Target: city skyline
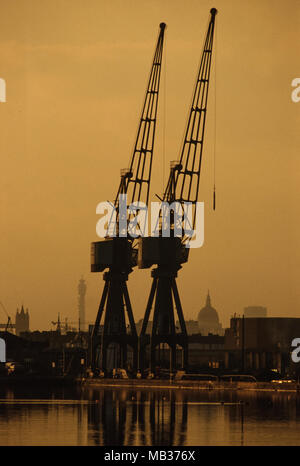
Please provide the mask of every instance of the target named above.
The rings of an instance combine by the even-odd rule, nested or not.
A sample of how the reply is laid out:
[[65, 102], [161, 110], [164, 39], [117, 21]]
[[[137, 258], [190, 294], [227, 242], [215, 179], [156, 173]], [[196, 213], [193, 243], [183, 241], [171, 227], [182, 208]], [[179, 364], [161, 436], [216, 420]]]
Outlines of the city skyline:
[[[3, 4], [0, 33], [2, 56], [0, 75], [6, 82], [6, 102], [0, 103], [2, 169], [1, 174], [1, 245], [0, 298], [11, 316], [23, 301], [30, 310], [32, 329], [45, 327], [60, 313], [75, 321], [77, 317], [77, 283], [82, 273], [87, 283], [86, 320], [94, 321], [103, 285], [102, 274], [90, 274], [90, 241], [96, 241], [96, 207], [99, 202], [114, 198], [118, 186], [120, 169], [125, 167], [130, 157], [158, 26], [161, 21], [166, 21], [166, 68], [163, 72], [151, 190], [151, 200], [160, 195], [167, 180], [169, 162], [178, 156], [210, 7], [218, 8], [215, 57], [217, 65], [213, 64], [199, 200], [205, 202], [205, 240], [202, 248], [192, 251], [189, 261], [178, 274], [178, 285], [186, 321], [196, 315], [209, 287], [224, 328], [229, 325], [229, 318], [248, 305], [264, 305], [272, 316], [299, 317], [300, 295], [297, 285], [300, 262], [298, 205], [299, 189], [297, 184], [300, 104], [291, 101], [292, 81], [297, 75], [299, 15], [295, 14], [298, 2], [291, 0], [288, 7], [279, 1], [243, 3], [233, 1], [189, 1], [189, 8], [177, 1], [134, 2], [130, 5], [117, 1], [109, 3], [73, 1], [71, 11], [68, 2], [62, 1], [56, 6], [47, 3], [47, 16], [44, 7], [33, 1], [18, 3], [18, 10], [11, 4]], [[128, 282], [135, 321], [143, 317], [151, 284], [150, 270], [134, 270]], [[212, 212], [214, 143], [216, 146], [216, 166], [217, 210]]]
[[[68, 331], [78, 331], [79, 326], [80, 324], [81, 331], [88, 331], [88, 326], [94, 324], [94, 320], [88, 321], [84, 320], [86, 328], [83, 330], [80, 323], [81, 322], [80, 315], [82, 315], [81, 301], [78, 286], [78, 298], [77, 321], [70, 322], [70, 315], [66, 312], [62, 314], [58, 311], [58, 321], [51, 321], [48, 327], [30, 329], [30, 331], [44, 331], [53, 330], [53, 327], [59, 322], [63, 328], [63, 326], [69, 326], [70, 330]], [[229, 318], [229, 320], [234, 317], [245, 315], [245, 317], [275, 317], [264, 307], [256, 304], [256, 305], [245, 306], [237, 312], [232, 313]], [[195, 314], [192, 315], [190, 319], [186, 319], [187, 330], [190, 335], [190, 332], [188, 326], [192, 323], [197, 323], [198, 325], [200, 312], [208, 306], [217, 312], [219, 318], [219, 310], [210, 305], [213, 298], [209, 290], [207, 290], [207, 294], [203, 296], [203, 301], [199, 305], [198, 309]], [[14, 317], [20, 313], [18, 312], [24, 310], [24, 306], [22, 302], [21, 306], [17, 307], [15, 311], [9, 316], [4, 313], [2, 313], [0, 320], [0, 325], [3, 329], [7, 324], [9, 328], [14, 329], [15, 325], [11, 320], [12, 316]], [[135, 319], [135, 323], [139, 324], [137, 330], [139, 335], [141, 324], [143, 318], [139, 319]], [[82, 276], [78, 283], [86, 282]], [[26, 312], [30, 317], [30, 309], [26, 308]], [[230, 321], [227, 327], [223, 326], [223, 330], [230, 327]], [[10, 318], [10, 322], [4, 321], [8, 317]], [[152, 320], [149, 320], [149, 325], [152, 325]], [[224, 322], [220, 321], [221, 328]], [[87, 290], [85, 287], [84, 296]], [[57, 316], [54, 314], [53, 318]]]

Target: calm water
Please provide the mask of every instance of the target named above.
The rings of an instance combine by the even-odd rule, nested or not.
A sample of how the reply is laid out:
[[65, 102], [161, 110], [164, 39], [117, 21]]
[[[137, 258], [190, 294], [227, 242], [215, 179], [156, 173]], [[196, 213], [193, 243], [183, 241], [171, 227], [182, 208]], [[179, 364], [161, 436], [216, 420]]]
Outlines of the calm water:
[[295, 394], [262, 393], [210, 392], [155, 390], [151, 391], [114, 389], [106, 390], [86, 389], [82, 390], [31, 391], [14, 389], [6, 390], [0, 389], [0, 445], [172, 445], [176, 446], [215, 445], [300, 445], [300, 396]]

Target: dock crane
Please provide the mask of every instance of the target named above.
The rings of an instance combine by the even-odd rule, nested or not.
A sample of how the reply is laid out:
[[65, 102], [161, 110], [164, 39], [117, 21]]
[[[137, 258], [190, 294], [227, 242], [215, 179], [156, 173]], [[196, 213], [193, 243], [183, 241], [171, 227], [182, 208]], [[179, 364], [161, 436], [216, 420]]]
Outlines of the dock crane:
[[[129, 168], [121, 170], [121, 179], [114, 205], [114, 209], [116, 213], [116, 224], [117, 235], [113, 237], [106, 236], [104, 240], [92, 243], [91, 248], [91, 272], [101, 272], [108, 268], [103, 275], [105, 283], [99, 306], [95, 323], [92, 334], [90, 353], [92, 370], [100, 369], [105, 373], [108, 369], [109, 350], [112, 350], [114, 355], [113, 367], [126, 368], [127, 360], [127, 345], [133, 349], [133, 368], [137, 368], [138, 348], [138, 338], [128, 291], [126, 283], [129, 275], [137, 264], [137, 250], [133, 244], [134, 238], [118, 230], [120, 207], [119, 195], [126, 195], [128, 200], [126, 207], [131, 203], [144, 202], [147, 206], [148, 202], [157, 115], [162, 59], [164, 36], [166, 24], [161, 23], [144, 102], [134, 149]], [[105, 312], [103, 332], [100, 331], [100, 325], [103, 314]], [[130, 326], [126, 327], [126, 312]]]
[[[184, 317], [176, 282], [177, 272], [182, 268], [182, 264], [187, 262], [189, 249], [184, 246], [188, 238], [182, 233], [182, 237], [174, 234], [174, 211], [170, 216], [170, 237], [164, 237], [160, 223], [158, 237], [139, 238], [138, 253], [138, 268], [150, 268], [153, 264], [158, 266], [152, 270], [153, 281], [145, 312], [141, 331], [139, 345], [140, 349], [139, 353], [140, 369], [145, 370], [146, 346], [150, 345], [150, 369], [152, 373], [160, 359], [160, 350], [161, 344], [170, 346], [170, 360], [169, 369], [173, 372], [176, 368], [176, 355], [177, 345], [183, 349], [182, 360], [184, 368], [188, 366], [188, 339]], [[216, 9], [212, 8], [210, 12], [210, 18], [195, 87], [179, 162], [171, 163], [169, 179], [162, 200], [169, 203], [176, 201], [182, 206], [187, 202], [195, 206], [198, 198], [205, 125], [212, 54]], [[154, 306], [152, 332], [150, 336], [145, 333], [154, 302]], [[174, 301], [180, 326], [176, 332], [175, 324]], [[194, 229], [195, 221], [195, 210], [192, 223]]]
[[[5, 326], [5, 332], [8, 332], [9, 328], [13, 329], [14, 327], [15, 329], [15, 325], [11, 323], [11, 318], [8, 313], [5, 307], [1, 301], [0, 304], [7, 317], [7, 322]], [[1, 328], [2, 326], [2, 325], [0, 326]]]

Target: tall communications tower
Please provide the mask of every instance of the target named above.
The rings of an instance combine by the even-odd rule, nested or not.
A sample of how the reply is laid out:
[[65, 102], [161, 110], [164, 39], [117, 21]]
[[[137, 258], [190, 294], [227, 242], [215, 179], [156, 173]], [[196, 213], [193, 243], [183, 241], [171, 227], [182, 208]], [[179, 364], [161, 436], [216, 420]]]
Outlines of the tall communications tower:
[[79, 331], [86, 331], [85, 324], [85, 300], [86, 290], [87, 288], [85, 280], [82, 277], [79, 281], [78, 290], [78, 301], [79, 321]]

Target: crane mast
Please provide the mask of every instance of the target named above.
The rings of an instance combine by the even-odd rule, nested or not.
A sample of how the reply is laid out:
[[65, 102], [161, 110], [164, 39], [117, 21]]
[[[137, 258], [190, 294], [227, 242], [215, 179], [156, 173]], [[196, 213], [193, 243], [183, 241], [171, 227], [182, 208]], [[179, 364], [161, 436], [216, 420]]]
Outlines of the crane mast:
[[[213, 8], [211, 11], [211, 16], [205, 41], [192, 101], [179, 161], [172, 164], [169, 178], [163, 199], [169, 203], [175, 201], [182, 203], [186, 201], [195, 205], [198, 199], [199, 186], [200, 180], [202, 156], [204, 140], [204, 134], [207, 110], [210, 71], [211, 69], [213, 43], [215, 23], [215, 17], [217, 10]], [[195, 222], [194, 217], [193, 227]]]
[[[139, 238], [138, 261], [139, 268], [148, 268], [155, 264], [156, 268], [151, 271], [153, 281], [143, 321], [140, 338], [140, 369], [145, 369], [146, 346], [150, 345], [150, 371], [154, 371], [156, 364], [162, 365], [161, 346], [167, 344], [170, 350], [170, 363], [162, 362], [173, 371], [177, 365], [177, 346], [182, 347], [182, 367], [188, 367], [188, 339], [184, 317], [176, 282], [177, 272], [188, 259], [188, 250], [183, 242], [187, 239], [183, 232], [181, 238], [174, 234], [174, 213], [170, 211], [170, 236], [165, 238], [160, 224], [158, 237], [144, 238]], [[169, 179], [162, 200], [169, 205], [175, 201], [181, 204], [189, 203], [195, 206], [198, 199], [199, 186], [207, 109], [208, 94], [212, 55], [216, 11], [214, 7], [210, 12], [210, 18], [201, 59], [183, 143], [179, 161], [171, 163]], [[154, 305], [153, 320], [151, 336], [146, 334], [147, 327], [153, 305]], [[176, 309], [180, 328], [176, 328], [174, 303]], [[192, 224], [194, 229], [196, 209], [194, 209]]]
[[[133, 369], [137, 369], [138, 351], [138, 339], [127, 284], [128, 277], [137, 263], [137, 251], [133, 246], [133, 238], [127, 234], [127, 206], [132, 202], [148, 203], [157, 116], [158, 102], [165, 28], [165, 23], [161, 23], [143, 106], [134, 148], [129, 167], [121, 170], [121, 178], [114, 204], [115, 217], [108, 222], [107, 236], [104, 240], [92, 243], [91, 248], [91, 272], [100, 272], [109, 269], [102, 275], [105, 283], [99, 306], [91, 340], [91, 363], [93, 370], [98, 368], [105, 372], [112, 368], [126, 368], [128, 346], [132, 348], [133, 358], [132, 364]], [[126, 195], [125, 229], [119, 228], [119, 221], [124, 214], [121, 210], [120, 199], [121, 195]], [[102, 332], [99, 330], [103, 314], [105, 314]], [[108, 237], [111, 231], [118, 233], [113, 237]], [[130, 325], [126, 325], [126, 314]]]
[[157, 116], [160, 81], [162, 60], [165, 23], [160, 23], [160, 32], [154, 56], [141, 116], [139, 123], [134, 149], [129, 168], [121, 170], [121, 179], [114, 205], [115, 205], [118, 212], [119, 204], [119, 194], [127, 194], [127, 198], [133, 203], [141, 201], [148, 205], [153, 154]]

